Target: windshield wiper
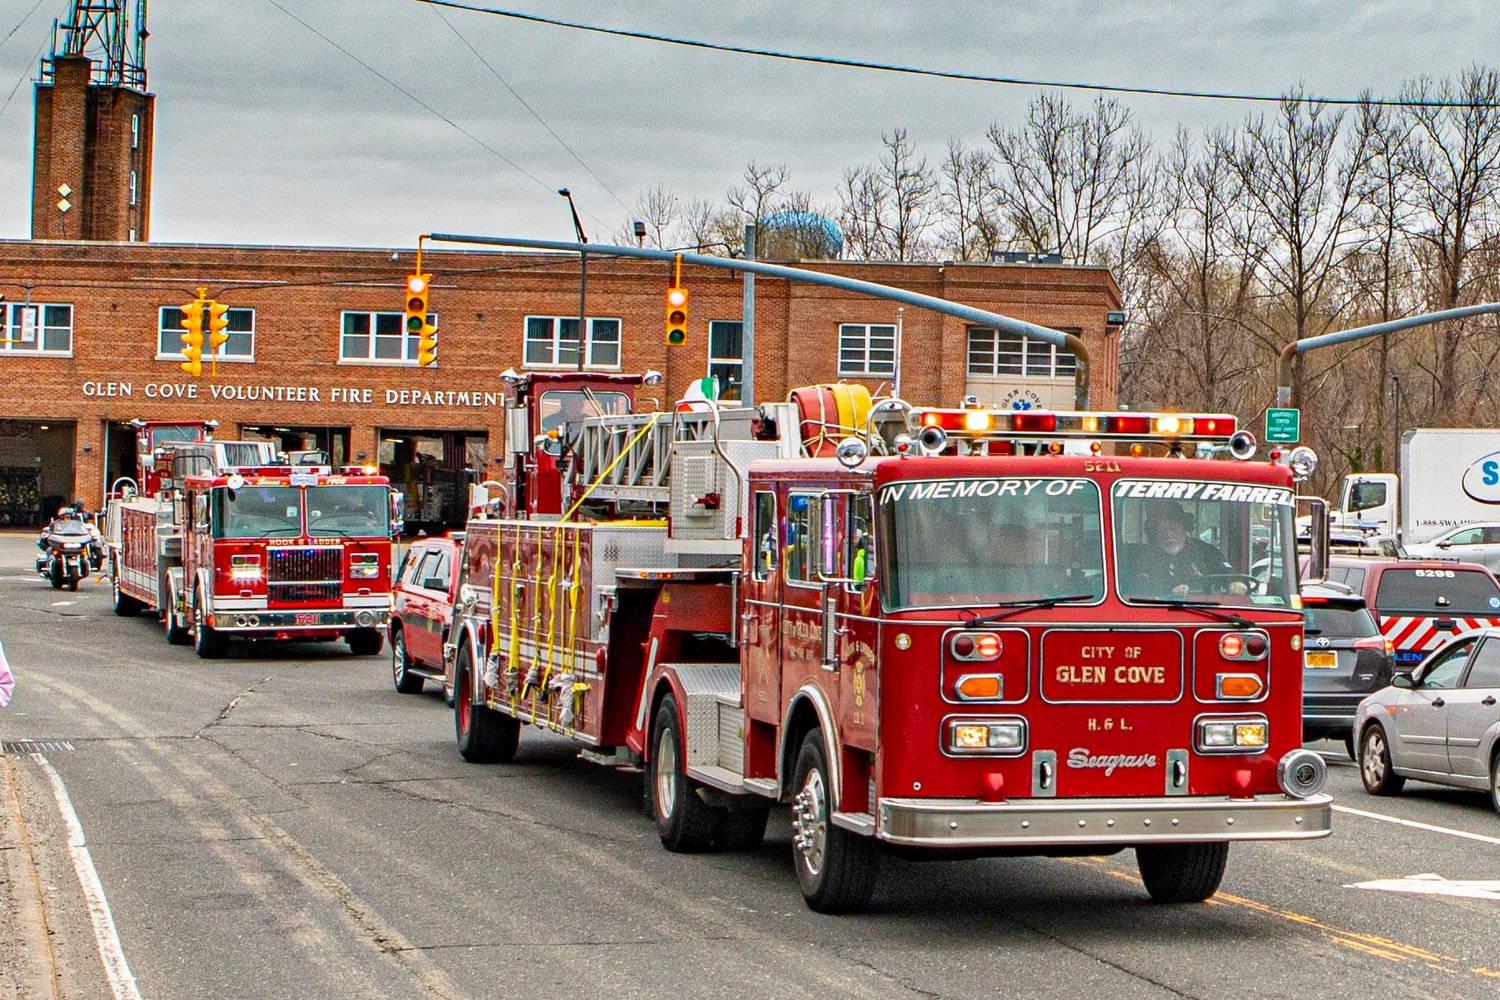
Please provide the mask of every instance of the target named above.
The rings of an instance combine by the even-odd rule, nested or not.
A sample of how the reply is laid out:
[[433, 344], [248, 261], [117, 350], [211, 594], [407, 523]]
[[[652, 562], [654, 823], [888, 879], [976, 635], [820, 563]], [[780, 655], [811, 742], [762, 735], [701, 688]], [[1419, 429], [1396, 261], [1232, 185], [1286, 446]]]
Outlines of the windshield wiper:
[[1205, 615], [1241, 628], [1253, 628], [1254, 622], [1239, 615], [1219, 610], [1224, 606], [1217, 602], [1203, 601], [1190, 601], [1183, 599], [1161, 598], [1140, 598], [1131, 596], [1129, 600], [1134, 603], [1173, 607], [1196, 611]]
[[1031, 598], [1002, 602], [992, 605], [1006, 610], [978, 617], [965, 609], [966, 613], [974, 616], [963, 620], [969, 626], [978, 626], [999, 621], [1026, 610], [1052, 608], [1063, 602], [1094, 599], [1099, 596], [1093, 593]]

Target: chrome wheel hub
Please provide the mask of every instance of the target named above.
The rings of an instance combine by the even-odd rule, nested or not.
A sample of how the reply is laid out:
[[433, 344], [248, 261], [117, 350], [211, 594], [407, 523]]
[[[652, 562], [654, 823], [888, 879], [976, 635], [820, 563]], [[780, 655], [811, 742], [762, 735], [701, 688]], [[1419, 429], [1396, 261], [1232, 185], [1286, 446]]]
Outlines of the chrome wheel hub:
[[809, 772], [802, 788], [792, 801], [793, 844], [808, 872], [813, 875], [819, 874], [824, 863], [827, 844], [827, 829], [826, 788], [820, 772], [815, 769]]
[[1383, 757], [1384, 753], [1384, 740], [1378, 731], [1372, 731], [1366, 740], [1362, 763], [1364, 775], [1368, 783], [1373, 785], [1378, 784], [1383, 780], [1385, 772]]
[[658, 736], [653, 772], [655, 793], [656, 811], [662, 819], [670, 819], [675, 806], [677, 755], [676, 741], [670, 728], [663, 727]]

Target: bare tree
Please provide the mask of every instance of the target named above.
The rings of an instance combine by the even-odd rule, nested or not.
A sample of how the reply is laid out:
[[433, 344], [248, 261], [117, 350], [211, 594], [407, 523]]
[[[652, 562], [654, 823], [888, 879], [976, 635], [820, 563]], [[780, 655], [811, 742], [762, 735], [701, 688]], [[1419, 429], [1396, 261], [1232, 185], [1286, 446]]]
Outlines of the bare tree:
[[670, 246], [682, 219], [677, 199], [663, 186], [659, 184], [645, 192], [638, 198], [633, 219], [624, 224], [615, 234], [614, 239], [619, 245], [631, 245], [637, 242], [634, 230], [634, 221], [642, 221], [646, 229], [644, 244], [659, 249]]
[[1002, 246], [1002, 232], [998, 218], [992, 211], [995, 195], [992, 158], [986, 150], [970, 148], [955, 138], [950, 140], [947, 154], [938, 168], [938, 245], [943, 255], [958, 261], [989, 261]]
[[790, 179], [790, 172], [784, 164], [763, 166], [752, 160], [746, 166], [743, 176], [743, 185], [737, 185], [728, 190], [727, 197], [730, 205], [746, 217], [746, 221], [758, 224], [766, 218], [778, 192]]
[[938, 179], [924, 157], [918, 156], [905, 129], [899, 128], [881, 136], [883, 152], [877, 164], [845, 170], [839, 190], [839, 217], [844, 229], [846, 255], [865, 259], [906, 260], [932, 259], [933, 250], [926, 238], [937, 209]]

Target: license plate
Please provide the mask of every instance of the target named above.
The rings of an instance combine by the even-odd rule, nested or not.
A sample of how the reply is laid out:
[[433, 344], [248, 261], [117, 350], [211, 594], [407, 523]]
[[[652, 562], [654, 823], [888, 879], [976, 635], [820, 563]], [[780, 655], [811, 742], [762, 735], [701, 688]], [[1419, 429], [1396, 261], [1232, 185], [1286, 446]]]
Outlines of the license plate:
[[321, 615], [315, 613], [296, 613], [294, 620], [294, 624], [303, 626], [320, 624]]
[[1337, 653], [1328, 651], [1310, 651], [1305, 654], [1305, 665], [1309, 668], [1337, 668]]

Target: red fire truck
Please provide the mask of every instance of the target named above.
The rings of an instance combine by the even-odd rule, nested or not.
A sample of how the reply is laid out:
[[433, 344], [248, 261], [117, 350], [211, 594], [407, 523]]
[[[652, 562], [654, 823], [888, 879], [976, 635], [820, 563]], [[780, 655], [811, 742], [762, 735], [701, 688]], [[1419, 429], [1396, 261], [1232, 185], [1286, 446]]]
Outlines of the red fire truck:
[[[1256, 462], [1253, 439], [1227, 415], [918, 409], [842, 386], [799, 390], [788, 403], [637, 414], [629, 380], [534, 374], [509, 377], [510, 518], [469, 522], [457, 619], [451, 638], [459, 751], [470, 762], [511, 760], [524, 723], [571, 737], [588, 761], [646, 770], [646, 796], [664, 846], [676, 851], [751, 849], [761, 841], [772, 803], [790, 804], [796, 876], [808, 905], [824, 913], [858, 909], [870, 898], [881, 856], [1106, 855], [1133, 847], [1146, 889], [1159, 902], [1201, 901], [1218, 890], [1231, 841], [1318, 839], [1331, 831], [1324, 761], [1301, 747], [1302, 629], [1295, 548], [1293, 470], [1308, 474], [1314, 455]], [[583, 416], [553, 427], [546, 419], [567, 407]]]
[[357, 656], [379, 653], [389, 609], [394, 500], [387, 479], [364, 467], [339, 468], [281, 465], [269, 443], [200, 441], [163, 444], [153, 452], [149, 479], [160, 486], [155, 496], [141, 496], [128, 484], [109, 503], [105, 536], [116, 615], [129, 616], [150, 608], [164, 622], [169, 643], [194, 645], [199, 657], [223, 657], [230, 638], [319, 640], [343, 638]]

